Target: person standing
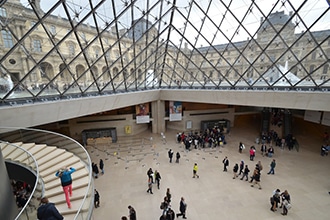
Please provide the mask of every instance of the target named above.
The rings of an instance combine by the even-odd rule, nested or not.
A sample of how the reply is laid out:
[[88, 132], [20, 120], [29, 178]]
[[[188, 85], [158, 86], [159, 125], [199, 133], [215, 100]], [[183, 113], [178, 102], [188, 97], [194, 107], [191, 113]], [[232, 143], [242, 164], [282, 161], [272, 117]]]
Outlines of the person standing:
[[137, 219], [136, 214], [136, 212], [134, 208], [130, 205], [128, 206], [129, 212], [129, 220], [136, 220]]
[[251, 146], [249, 153], [250, 155], [250, 161], [253, 161], [255, 156], [255, 150], [254, 146]]
[[263, 157], [266, 153], [267, 149], [266, 144], [262, 144], [261, 147], [261, 154]]
[[261, 185], [260, 184], [260, 170], [256, 168], [254, 171], [253, 175], [253, 179], [254, 181], [252, 185], [250, 186], [253, 187], [255, 186], [253, 185], [258, 185], [260, 190], [262, 189]]
[[259, 162], [256, 164], [256, 167], [259, 169], [260, 173], [263, 169], [263, 165], [262, 167], [261, 161], [257, 161]]
[[173, 210], [169, 207], [167, 210], [166, 215], [166, 220], [174, 220], [175, 218], [175, 214]]
[[160, 206], [160, 209], [163, 210], [162, 216], [163, 215], [167, 214], [166, 213], [167, 208], [168, 210], [169, 204], [167, 196], [165, 196], [163, 201]]
[[177, 152], [176, 155], [176, 163], [180, 163], [179, 162], [180, 157], [181, 157], [179, 152]]
[[173, 154], [174, 154], [173, 150], [171, 148], [168, 152], [169, 160], [170, 158], [169, 162], [172, 163]]
[[267, 156], [270, 157], [272, 157], [274, 153], [274, 148], [271, 146], [270, 146], [267, 152]]
[[243, 159], [240, 163], [239, 168], [239, 174], [237, 175], [241, 175], [243, 173], [244, 169], [244, 162]]
[[161, 178], [160, 174], [156, 169], [155, 172], [155, 180], [157, 184], [157, 188], [160, 189], [160, 182]]
[[223, 171], [226, 172], [227, 172], [227, 166], [229, 166], [229, 161], [227, 156], [225, 156], [225, 157], [222, 162], [223, 162], [224, 166], [224, 167]]
[[245, 147], [243, 143], [241, 141], [239, 144], [239, 153], [242, 153], [242, 151]]
[[99, 165], [102, 175], [104, 174], [104, 163], [102, 159], [100, 159]]
[[237, 163], [236, 163], [233, 168], [233, 172], [234, 174], [233, 179], [234, 179], [239, 176], [237, 174], [239, 168]]
[[56, 208], [54, 203], [49, 203], [49, 201], [47, 197], [45, 197], [41, 199], [41, 204], [37, 210], [37, 218], [40, 220], [61, 220], [65, 219], [63, 217]]
[[148, 188], [147, 193], [153, 194], [152, 189], [152, 184], [153, 184], [151, 180], [152, 179], [148, 179]]
[[71, 166], [69, 169], [65, 167], [66, 168], [61, 169], [56, 172], [55, 176], [59, 177], [61, 181], [61, 185], [62, 185], [68, 207], [69, 208], [71, 209], [71, 204], [69, 196], [71, 197], [72, 195], [72, 179], [71, 174], [77, 170]]
[[148, 168], [150, 169], [147, 171], [148, 180], [151, 180], [152, 184], [153, 182], [153, 173], [152, 168]]
[[274, 176], [275, 173], [274, 168], [275, 170], [276, 164], [276, 163], [275, 159], [273, 159], [270, 165], [270, 171], [266, 174], [273, 174]]
[[280, 203], [280, 194], [281, 194], [279, 189], [275, 189], [277, 190], [274, 190], [273, 195], [271, 198], [271, 206], [270, 210], [274, 212], [277, 211], [278, 203]]
[[170, 188], [167, 188], [166, 195], [167, 201], [169, 205], [171, 202], [171, 197]]
[[246, 166], [245, 164], [245, 166], [242, 178], [241, 179], [242, 181], [245, 176], [246, 180], [247, 182], [248, 180], [248, 175], [250, 171], [247, 164]]
[[181, 197], [179, 209], [180, 211], [181, 212], [176, 215], [177, 219], [180, 215], [181, 217], [182, 215], [183, 219], [186, 219], [186, 213], [187, 205], [184, 199], [184, 197]]
[[283, 212], [281, 214], [283, 215], [287, 215], [288, 211], [288, 210], [291, 206], [291, 200], [290, 195], [286, 189], [281, 195], [282, 199], [282, 204], [280, 208], [283, 207]]
[[98, 178], [99, 171], [98, 167], [96, 163], [92, 163], [92, 168], [94, 175], [95, 178]]
[[95, 208], [101, 207], [100, 206], [100, 197], [99, 193], [95, 188], [94, 193], [94, 204]]
[[193, 169], [193, 178], [195, 178], [197, 176], [198, 179], [199, 177], [198, 173], [197, 175], [198, 167], [197, 163], [195, 163]]

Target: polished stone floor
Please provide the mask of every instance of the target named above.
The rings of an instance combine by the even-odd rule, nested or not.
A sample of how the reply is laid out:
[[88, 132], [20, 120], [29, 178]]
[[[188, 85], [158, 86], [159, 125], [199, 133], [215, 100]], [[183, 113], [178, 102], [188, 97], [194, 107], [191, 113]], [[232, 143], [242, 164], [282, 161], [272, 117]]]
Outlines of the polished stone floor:
[[[93, 219], [98, 220], [104, 219], [119, 220], [123, 215], [128, 216], [128, 205], [133, 206], [137, 213], [137, 220], [158, 220], [162, 212], [159, 206], [165, 195], [166, 189], [170, 188], [172, 195], [171, 209], [178, 213], [180, 197], [184, 197], [188, 205], [186, 218], [194, 220], [211, 220], [224, 219], [228, 220], [243, 219], [310, 219], [321, 220], [330, 218], [330, 172], [330, 156], [324, 157], [320, 156], [319, 150], [323, 140], [317, 135], [311, 136], [299, 131], [296, 137], [300, 144], [299, 152], [275, 147], [275, 154], [273, 158], [277, 161], [275, 175], [267, 175], [272, 158], [264, 157], [260, 155], [260, 146], [254, 142], [259, 130], [248, 124], [242, 125], [236, 125], [226, 137], [228, 144], [221, 148], [184, 151], [183, 146], [175, 142], [176, 131], [166, 131], [164, 140], [159, 134], [145, 133], [138, 136], [119, 137], [118, 143], [100, 145], [88, 148], [93, 161], [98, 163], [101, 157], [105, 163], [105, 173], [95, 180], [95, 186], [101, 196], [101, 206], [93, 211]], [[232, 169], [235, 163], [239, 163], [243, 159], [252, 171], [259, 160], [264, 166], [261, 177], [262, 191], [256, 187], [252, 188], [248, 182], [233, 178]], [[271, 212], [269, 198], [276, 187], [283, 191], [287, 189], [291, 196], [292, 207], [287, 216], [281, 216], [281, 209], [276, 212]], [[148, 168], [159, 171], [162, 176], [160, 190], [154, 185], [152, 195], [146, 192], [147, 188], [147, 173]], [[238, 144], [241, 140], [247, 146], [255, 145], [257, 149], [255, 161], [250, 161], [248, 150], [238, 153]], [[169, 163], [167, 151], [172, 148], [175, 154], [178, 150], [181, 155], [180, 163]], [[227, 155], [230, 161], [228, 172], [223, 172], [222, 160]], [[198, 163], [200, 178], [192, 178], [193, 163]]]

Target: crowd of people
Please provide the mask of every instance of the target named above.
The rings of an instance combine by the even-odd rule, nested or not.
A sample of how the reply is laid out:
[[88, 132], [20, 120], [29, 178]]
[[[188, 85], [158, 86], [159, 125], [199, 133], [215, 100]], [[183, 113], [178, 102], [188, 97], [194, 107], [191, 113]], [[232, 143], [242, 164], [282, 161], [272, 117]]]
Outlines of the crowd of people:
[[[278, 135], [276, 131], [272, 130], [268, 131], [270, 132], [263, 132], [261, 135], [261, 144], [269, 144], [274, 143], [274, 145], [279, 147], [283, 150], [286, 146], [289, 150], [292, 150], [295, 146], [298, 150], [299, 146], [298, 148], [299, 145], [296, 139], [292, 134], [288, 134], [286, 137], [282, 138]], [[259, 141], [255, 141], [258, 143], [259, 145]]]
[[[183, 144], [187, 151], [209, 147], [210, 148], [218, 147], [227, 144], [223, 130], [218, 127], [213, 127], [215, 128], [204, 130], [206, 131], [198, 133], [198, 132], [186, 134], [185, 132], [177, 133], [176, 138], [177, 143]], [[246, 165], [243, 159], [238, 163], [233, 163], [233, 179], [238, 179], [247, 181], [252, 188], [256, 186], [261, 190], [262, 188], [261, 183], [261, 179], [263, 167], [260, 160], [255, 165], [252, 171], [247, 163]], [[176, 215], [171, 205], [172, 196], [169, 188], [167, 188], [166, 193], [160, 205], [161, 213], [160, 220], [172, 220], [181, 216], [186, 219], [186, 213], [187, 205], [183, 196], [181, 198], [179, 205], [179, 211]], [[263, 136], [260, 148], [260, 155], [272, 158], [271, 162], [269, 165], [270, 168], [267, 174], [275, 175], [276, 160], [273, 158], [275, 151], [271, 144], [274, 137], [278, 138], [275, 133], [270, 132], [269, 134]], [[283, 208], [282, 215], [287, 215], [288, 211], [291, 207], [291, 199], [287, 190], [281, 193], [279, 190], [275, 190], [271, 199], [271, 211], [275, 211], [279, 208]], [[160, 184], [161, 176], [159, 171], [149, 168], [147, 171], [147, 193], [153, 194], [153, 185], [156, 184], [158, 189], [160, 189]], [[174, 157], [176, 158], [175, 162], [179, 164], [181, 156], [179, 152], [175, 153], [172, 149], [168, 149], [167, 155], [169, 159], [169, 163], [173, 162]], [[132, 220], [136, 220], [136, 211], [130, 204], [128, 207], [129, 211], [128, 216], [122, 216], [122, 220], [128, 219]], [[250, 161], [254, 161], [256, 156], [257, 149], [255, 146], [251, 146], [248, 152]], [[228, 173], [229, 162], [229, 158], [226, 156], [223, 160], [223, 171]], [[199, 178], [197, 163], [193, 163], [192, 176], [194, 178]], [[239, 153], [243, 153], [245, 149], [244, 143], [240, 142], [239, 145]]]
[[26, 182], [11, 180], [12, 189], [16, 199], [16, 204], [18, 208], [20, 208], [24, 207], [30, 196], [32, 191], [32, 187], [28, 184]]
[[[288, 213], [288, 211], [291, 207], [291, 200], [290, 195], [287, 190], [281, 193], [282, 192], [278, 189], [275, 189], [270, 199], [271, 206], [270, 210], [274, 212], [279, 208], [283, 208], [282, 215], [287, 215]], [[278, 204], [280, 204], [280, 205], [278, 208]]]
[[[244, 163], [244, 160], [241, 160], [240, 163], [235, 163], [233, 167], [233, 180], [240, 177], [240, 181], [244, 179], [250, 183], [251, 183], [251, 187], [257, 186], [261, 190], [262, 188], [260, 183], [261, 181], [261, 171], [264, 170], [260, 160], [256, 165], [249, 179], [250, 170], [248, 165]], [[289, 194], [287, 190], [281, 193], [279, 189], [274, 191], [272, 196], [270, 200], [271, 204], [270, 210], [274, 212], [277, 211], [278, 204], [281, 203], [279, 208], [283, 208], [282, 215], [287, 215], [288, 211], [291, 207], [291, 199]], [[266, 143], [262, 143], [260, 151], [262, 156], [273, 157], [274, 151], [273, 147], [271, 145], [267, 150]], [[249, 152], [249, 156], [250, 161], [254, 161], [255, 156], [257, 151], [255, 147], [251, 145]], [[275, 175], [276, 160], [273, 158], [269, 166], [271, 168], [267, 174]], [[227, 166], [229, 166], [229, 160], [226, 155], [222, 161], [223, 165], [223, 171], [226, 172], [228, 171]], [[241, 141], [239, 144], [239, 153], [242, 153], [245, 148], [244, 144]]]
[[192, 148], [196, 148], [195, 149], [208, 147], [212, 148], [220, 146], [227, 144], [225, 137], [225, 131], [223, 127], [215, 126], [213, 128], [209, 128], [202, 132], [188, 133], [189, 134], [184, 133], [186, 132], [178, 133], [177, 132], [176, 139], [178, 143], [183, 143], [185, 147], [186, 150], [191, 150]]

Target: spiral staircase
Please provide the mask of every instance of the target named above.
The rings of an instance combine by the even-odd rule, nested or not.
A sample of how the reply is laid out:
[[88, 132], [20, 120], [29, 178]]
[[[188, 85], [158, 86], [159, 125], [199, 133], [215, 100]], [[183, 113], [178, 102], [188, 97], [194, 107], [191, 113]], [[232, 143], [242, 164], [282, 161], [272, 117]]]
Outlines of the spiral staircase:
[[[16, 219], [37, 219], [36, 215], [39, 204], [39, 199], [43, 196], [47, 196], [50, 202], [55, 203], [56, 207], [66, 220], [77, 219], [90, 219], [93, 209], [93, 182], [91, 172], [91, 161], [87, 152], [79, 143], [65, 136], [51, 132], [33, 129], [21, 129], [7, 132], [0, 133], [0, 146], [3, 157], [6, 162], [16, 163], [31, 169], [37, 169], [38, 177], [37, 185], [35, 186], [35, 190], [28, 201], [28, 203], [18, 215]], [[71, 198], [71, 209], [68, 208], [66, 202], [59, 178], [55, 176], [56, 171], [63, 167], [73, 167], [77, 170], [72, 174], [73, 182], [73, 194]], [[36, 165], [33, 164], [35, 160]]]

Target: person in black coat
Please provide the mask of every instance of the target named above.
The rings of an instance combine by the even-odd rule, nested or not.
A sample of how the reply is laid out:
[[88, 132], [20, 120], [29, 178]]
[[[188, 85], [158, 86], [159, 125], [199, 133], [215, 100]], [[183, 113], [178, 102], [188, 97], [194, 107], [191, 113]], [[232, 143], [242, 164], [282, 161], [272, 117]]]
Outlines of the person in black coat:
[[148, 172], [147, 170], [148, 182], [150, 180], [153, 184], [153, 178], [154, 172], [153, 174], [152, 168], [149, 168]]
[[102, 175], [104, 174], [104, 163], [102, 159], [100, 159], [99, 165]]
[[227, 166], [229, 166], [229, 161], [227, 157], [227, 156], [223, 159], [222, 163], [223, 161], [224, 167], [223, 171], [226, 172], [227, 172]]
[[243, 180], [244, 176], [246, 179], [247, 182], [248, 180], [248, 175], [250, 171], [247, 164], [246, 166], [245, 164], [245, 166], [244, 170], [243, 175], [240, 180]]
[[168, 152], [169, 160], [170, 158], [169, 162], [172, 163], [173, 154], [174, 154], [173, 150], [171, 148]]
[[155, 172], [156, 173], [155, 176], [155, 180], [157, 184], [158, 189], [160, 189], [160, 182], [161, 178], [160, 174], [156, 169]]
[[180, 214], [177, 214], [176, 217], [178, 218], [179, 216], [183, 216], [184, 219], [186, 219], [186, 214], [187, 204], [186, 204], [184, 199], [182, 196], [180, 202], [180, 208], [179, 206], [180, 212]]
[[179, 152], [177, 152], [176, 155], [176, 163], [179, 163], [179, 160], [181, 156]]
[[238, 165], [237, 162], [233, 168], [233, 172], [234, 174], [233, 179], [234, 179], [239, 176], [237, 174], [239, 167]]
[[63, 217], [56, 208], [54, 203], [49, 203], [49, 201], [47, 197], [45, 197], [41, 199], [41, 204], [37, 210], [37, 218], [40, 220], [61, 220], [65, 219]]
[[135, 209], [131, 206], [130, 205], [128, 206], [129, 212], [129, 220], [136, 220], [137, 219], [136, 214], [136, 213]]
[[99, 171], [98, 167], [96, 163], [92, 163], [92, 170], [94, 174], [94, 177], [97, 178], [98, 178]]
[[100, 206], [100, 197], [99, 193], [95, 188], [94, 195], [94, 204], [95, 208], [101, 207]]

